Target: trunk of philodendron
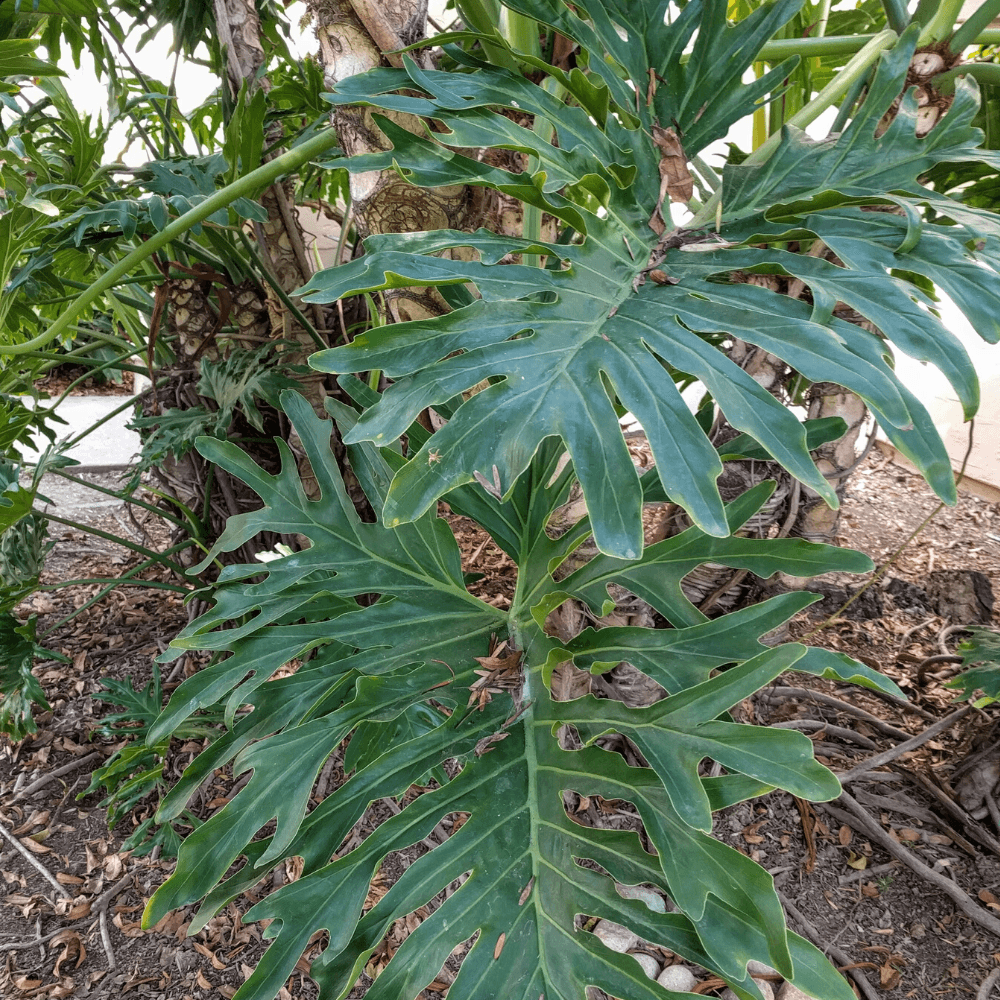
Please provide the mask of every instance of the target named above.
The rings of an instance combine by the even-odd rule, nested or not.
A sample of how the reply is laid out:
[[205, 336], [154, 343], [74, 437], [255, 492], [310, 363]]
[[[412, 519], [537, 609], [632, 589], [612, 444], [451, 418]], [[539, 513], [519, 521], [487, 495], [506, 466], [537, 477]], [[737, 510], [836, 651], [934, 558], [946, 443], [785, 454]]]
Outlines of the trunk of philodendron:
[[[313, 20], [327, 87], [333, 91], [339, 81], [389, 63], [401, 65], [397, 57], [386, 58], [384, 53], [411, 43], [424, 36], [428, 0], [320, 0], [308, 0], [308, 7]], [[352, 220], [361, 238], [376, 234], [411, 232], [446, 228], [471, 231], [485, 222], [487, 197], [481, 189], [457, 185], [428, 189], [413, 186], [392, 170], [351, 175]], [[336, 108], [331, 117], [345, 155], [352, 156], [392, 148], [386, 138], [373, 124], [369, 108]], [[448, 308], [435, 290], [428, 288], [406, 288], [384, 293], [392, 321], [409, 321], [439, 315]], [[425, 133], [425, 122], [412, 116], [386, 113], [395, 123], [417, 134]], [[446, 256], [459, 257], [464, 251], [447, 251]], [[415, 59], [427, 59], [419, 53], [410, 53]]]
[[[254, 227], [259, 253], [278, 286], [289, 296], [304, 285], [313, 273], [306, 248], [303, 231], [295, 209], [293, 180], [284, 180], [273, 184], [259, 199], [268, 216], [267, 221]], [[235, 97], [245, 83], [270, 90], [270, 81], [259, 73], [266, 57], [260, 39], [260, 23], [254, 0], [213, 0], [220, 43], [226, 56], [227, 76], [231, 94]], [[305, 367], [307, 358], [317, 347], [311, 336], [271, 287], [266, 287], [271, 339], [282, 339], [289, 344], [285, 356], [288, 363]], [[318, 414], [324, 414], [324, 377], [319, 372], [297, 376], [302, 392]], [[289, 442], [296, 454], [307, 492], [312, 496], [318, 495], [318, 484], [294, 436]], [[281, 138], [280, 126], [275, 125], [266, 137], [266, 145], [273, 147]], [[322, 332], [324, 326], [320, 307], [312, 307], [314, 326]]]

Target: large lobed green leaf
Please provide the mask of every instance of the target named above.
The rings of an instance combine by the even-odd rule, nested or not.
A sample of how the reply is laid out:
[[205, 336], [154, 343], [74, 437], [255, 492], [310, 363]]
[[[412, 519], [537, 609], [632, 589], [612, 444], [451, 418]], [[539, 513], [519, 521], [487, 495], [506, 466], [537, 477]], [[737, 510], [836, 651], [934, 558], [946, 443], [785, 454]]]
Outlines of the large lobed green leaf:
[[[395, 167], [416, 185], [463, 183], [491, 187], [555, 216], [577, 239], [544, 245], [490, 233], [439, 232], [370, 237], [364, 258], [315, 275], [302, 290], [307, 300], [327, 303], [349, 294], [410, 285], [476, 285], [480, 297], [438, 319], [384, 326], [311, 360], [320, 371], [382, 370], [395, 381], [380, 403], [364, 415], [348, 440], [386, 443], [398, 437], [425, 406], [444, 404], [487, 378], [490, 386], [463, 403], [445, 426], [396, 472], [382, 512], [386, 525], [407, 522], [478, 471], [507, 491], [546, 437], [559, 437], [575, 461], [600, 550], [629, 560], [641, 554], [640, 485], [612, 415], [616, 403], [633, 412], [647, 433], [665, 488], [703, 530], [720, 537], [728, 531], [715, 485], [722, 464], [674, 385], [684, 374], [701, 380], [733, 425], [754, 438], [793, 474], [833, 504], [837, 500], [811, 461], [802, 429], [785, 408], [719, 349], [734, 336], [765, 349], [810, 380], [839, 383], [863, 397], [894, 444], [915, 462], [943, 498], [954, 500], [954, 483], [945, 449], [921, 402], [898, 382], [883, 338], [831, 315], [836, 302], [848, 303], [904, 352], [941, 367], [971, 415], [978, 404], [978, 384], [965, 350], [931, 312], [925, 295], [905, 275], [929, 276], [950, 291], [984, 338], [996, 340], [997, 230], [995, 219], [922, 188], [918, 177], [936, 163], [995, 156], [978, 148], [975, 83], [959, 83], [953, 106], [927, 138], [915, 137], [915, 103], [906, 97], [894, 122], [879, 136], [878, 124], [902, 85], [916, 36], [912, 31], [881, 59], [867, 99], [849, 129], [818, 144], [790, 128], [766, 163], [725, 168], [720, 233], [678, 231], [676, 244], [659, 250], [650, 222], [661, 192], [652, 125], [675, 128], [689, 157], [753, 107], [762, 89], [737, 82], [759, 43], [797, 9], [797, 3], [771, 4], [737, 29], [726, 28], [719, 3], [693, 1], [672, 24], [664, 23], [665, 4], [639, 2], [613, 14], [607, 4], [513, 3], [581, 42], [616, 114], [594, 114], [600, 102], [571, 75], [557, 75], [581, 106], [573, 106], [503, 69], [480, 68], [468, 75], [424, 70], [409, 61], [403, 70], [382, 69], [341, 82], [331, 101], [431, 117], [447, 127], [448, 149], [374, 114], [393, 150], [347, 160], [354, 172]], [[456, 147], [510, 147], [531, 155], [534, 173], [515, 174], [458, 154]], [[807, 283], [811, 302], [742, 282], [747, 271], [791, 274]], [[841, 265], [782, 249], [791, 238], [830, 240]], [[552, 146], [496, 108], [551, 123], [557, 141]], [[696, 51], [729, 54], [727, 59], [677, 58], [697, 27]], [[953, 227], [923, 225], [922, 201], [957, 222]], [[642, 280], [651, 258], [675, 284]], [[545, 268], [509, 262], [511, 254], [544, 255]], [[465, 246], [477, 251], [472, 263], [448, 259], [448, 252]], [[858, 208], [900, 205], [902, 218]], [[987, 235], [982, 253], [970, 250], [977, 228]], [[649, 88], [650, 73], [670, 82]]]
[[[193, 648], [230, 653], [179, 686], [148, 736], [161, 741], [229, 691], [229, 730], [197, 758], [159, 809], [158, 820], [173, 818], [211, 772], [232, 762], [234, 773], [253, 771], [244, 789], [182, 844], [175, 873], [155, 894], [143, 918], [149, 926], [170, 909], [204, 899], [194, 929], [289, 856], [303, 858], [303, 877], [256, 904], [247, 919], [268, 919], [272, 944], [237, 997], [268, 1000], [277, 993], [315, 932], [326, 929], [330, 939], [311, 969], [324, 997], [345, 997], [392, 922], [454, 889], [414, 930], [368, 992], [372, 1000], [413, 996], [432, 981], [453, 949], [476, 937], [449, 994], [455, 1000], [492, 996], [584, 998], [588, 984], [631, 999], [663, 995], [631, 957], [609, 952], [589, 930], [595, 917], [616, 921], [727, 978], [742, 1000], [761, 996], [745, 969], [750, 959], [764, 960], [821, 1000], [849, 1000], [851, 992], [815, 948], [786, 930], [771, 878], [750, 860], [710, 836], [712, 810], [779, 786], [811, 799], [835, 797], [840, 785], [812, 756], [810, 741], [799, 733], [735, 724], [727, 710], [787, 669], [861, 670], [854, 662], [808, 662], [811, 652], [796, 644], [770, 648], [759, 640], [814, 599], [790, 593], [708, 623], [687, 603], [676, 628], [587, 630], [563, 645], [545, 634], [532, 618], [533, 605], [557, 588], [601, 603], [605, 583], [645, 588], [656, 607], [682, 608], [673, 580], [705, 559], [792, 573], [871, 568], [863, 557], [826, 546], [718, 539], [694, 527], [682, 536], [683, 565], [652, 545], [639, 562], [600, 555], [558, 585], [551, 575], [589, 529], [586, 524], [553, 539], [544, 528], [572, 482], [556, 442], [544, 445], [503, 503], [472, 485], [448, 494], [451, 507], [474, 509], [485, 528], [517, 544], [521, 573], [516, 600], [505, 615], [465, 592], [449, 527], [432, 512], [396, 528], [360, 522], [335, 471], [329, 425], [301, 397], [287, 391], [281, 399], [324, 491], [316, 500], [305, 496], [290, 458], [276, 476], [267, 475], [235, 447], [204, 438], [201, 449], [261, 493], [265, 508], [233, 519], [218, 549], [232, 549], [263, 527], [306, 534], [312, 547], [254, 566], [228, 569], [214, 606], [176, 639], [168, 657]], [[600, 670], [625, 659], [667, 688], [669, 696], [642, 710], [587, 695], [572, 701], [554, 700], [549, 690], [555, 669]], [[571, 792], [631, 803], [656, 853], [648, 854], [635, 833], [587, 828], [567, 814], [563, 795]], [[523, 652], [518, 682], [479, 709], [469, 707], [469, 690], [493, 633]], [[455, 813], [469, 819], [442, 844], [417, 859], [371, 910], [363, 910], [372, 880], [388, 852], [410, 848]], [[403, 458], [396, 450], [361, 444], [350, 447], [352, 467], [373, 502], [379, 502]], [[439, 782], [346, 852], [341, 844], [373, 801], [399, 797], [432, 772]], [[309, 808], [316, 775], [353, 729], [348, 751], [353, 773], [321, 803]], [[734, 528], [754, 513], [772, 488], [767, 484], [723, 511]], [[612, 732], [629, 738], [651, 766], [631, 768], [606, 742]], [[356, 423], [357, 412], [330, 401], [342, 433]], [[707, 757], [725, 766], [720, 778], [703, 778], [698, 765]], [[652, 909], [627, 889], [641, 884], [655, 887]], [[564, 750], [558, 734], [569, 727], [583, 748]], [[448, 759], [461, 766], [451, 781], [439, 767]], [[267, 680], [290, 660], [299, 666], [279, 679]], [[271, 819], [274, 833], [254, 839]]]

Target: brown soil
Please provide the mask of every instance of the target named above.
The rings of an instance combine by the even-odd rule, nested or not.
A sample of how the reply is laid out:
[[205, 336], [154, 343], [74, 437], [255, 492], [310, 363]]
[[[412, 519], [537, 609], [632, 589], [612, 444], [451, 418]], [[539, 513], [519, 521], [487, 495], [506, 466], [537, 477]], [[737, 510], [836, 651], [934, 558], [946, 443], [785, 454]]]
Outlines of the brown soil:
[[[188, 620], [177, 594], [124, 586], [44, 639], [71, 662], [47, 661], [36, 668], [53, 710], [38, 717], [39, 732], [18, 745], [0, 744], [0, 822], [65, 889], [65, 900], [7, 840], [0, 840], [0, 869], [5, 897], [0, 907], [0, 997], [145, 997], [162, 1000], [232, 996], [264, 951], [259, 926], [241, 923], [252, 899], [234, 903], [194, 938], [184, 936], [193, 911], [185, 909], [146, 933], [138, 925], [143, 905], [173, 867], [167, 858], [129, 856], [120, 850], [124, 839], [156, 806], [149, 800], [110, 832], [96, 793], [77, 800], [93, 769], [120, 745], [93, 734], [108, 706], [95, 699], [103, 678], [132, 676], [140, 688], [150, 680], [153, 658]], [[845, 803], [809, 805], [777, 793], [719, 814], [716, 833], [769, 869], [790, 909], [791, 927], [837, 949], [867, 977], [874, 997], [972, 998], [1000, 957], [1000, 939], [974, 921], [945, 893], [865, 834]], [[818, 756], [839, 772], [897, 742], [873, 724], [789, 687], [832, 695], [911, 735], [955, 710], [954, 692], [942, 686], [956, 667], [938, 663], [920, 673], [921, 660], [957, 643], [948, 621], [900, 587], [886, 591], [880, 582], [881, 612], [872, 618], [839, 618], [807, 641], [833, 645], [885, 671], [909, 694], [914, 708], [900, 708], [863, 690], [799, 675], [783, 679], [748, 708], [760, 722], [797, 724], [814, 739]], [[1000, 854], [991, 848], [999, 831], [988, 813], [979, 823], [958, 806], [942, 807], [956, 779], [985, 767], [996, 744], [997, 707], [974, 711], [914, 752], [900, 756], [880, 781], [852, 782], [847, 788], [881, 830], [965, 893], [971, 906], [990, 916], [1000, 910]], [[882, 562], [937, 504], [922, 480], [874, 454], [853, 479], [845, 504], [842, 539]], [[979, 569], [1000, 595], [1000, 507], [964, 494], [957, 508], [943, 510], [885, 575], [923, 587], [930, 571]], [[66, 529], [49, 564], [48, 582], [121, 573], [136, 562], [128, 550]], [[482, 573], [473, 591], [501, 608], [509, 603], [515, 574], [509, 561], [474, 523], [454, 518], [468, 573]], [[98, 589], [91, 583], [35, 596], [24, 610], [37, 614], [42, 633], [83, 603]], [[96, 507], [77, 516], [118, 535], [130, 530], [162, 545], [159, 526], [134, 524], [118, 509]], [[197, 793], [191, 811], [205, 819], [225, 803], [230, 779], [222, 773]], [[285, 998], [315, 998], [306, 960], [282, 992]], [[201, 746], [192, 742], [173, 747], [165, 769], [175, 778]], [[167, 691], [198, 666], [190, 657], [165, 667]], [[803, 636], [825, 621], [823, 612], [813, 609], [793, 625], [793, 636]], [[261, 894], [297, 874], [291, 862], [259, 889]], [[61, 773], [28, 795], [18, 794], [59, 769]]]
[[80, 379], [80, 383], [73, 388], [70, 395], [107, 396], [128, 396], [134, 393], [135, 373], [129, 371], [112, 373], [116, 377], [103, 379], [100, 375], [87, 377], [93, 366], [67, 363], [54, 368], [43, 378], [36, 382], [36, 389], [54, 398], [62, 394], [68, 386]]

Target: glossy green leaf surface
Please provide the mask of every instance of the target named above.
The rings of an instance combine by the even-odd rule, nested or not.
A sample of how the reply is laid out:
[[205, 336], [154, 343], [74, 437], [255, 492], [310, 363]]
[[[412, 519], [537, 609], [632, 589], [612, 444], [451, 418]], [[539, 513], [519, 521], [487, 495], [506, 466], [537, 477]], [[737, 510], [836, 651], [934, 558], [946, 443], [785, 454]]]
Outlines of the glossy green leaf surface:
[[[793, 14], [796, 4], [772, 4], [737, 30], [726, 27], [718, 4], [693, 2], [670, 24], [657, 4], [638, 3], [615, 15], [603, 4], [584, 4], [587, 21], [557, 0], [522, 5], [594, 53], [592, 62], [618, 114], [595, 119], [584, 111], [594, 94], [582, 94], [578, 108], [504, 70], [482, 68], [469, 75], [425, 70], [408, 61], [404, 70], [381, 69], [341, 83], [331, 101], [432, 117], [448, 130], [449, 149], [374, 115], [393, 148], [347, 161], [353, 172], [394, 167], [417, 185], [466, 184], [490, 187], [549, 213], [580, 235], [566, 244], [530, 242], [488, 232], [435, 232], [369, 238], [364, 258], [314, 276], [302, 291], [307, 301], [332, 302], [347, 295], [393, 287], [474, 284], [480, 297], [438, 319], [380, 327], [310, 360], [315, 368], [338, 373], [381, 369], [395, 381], [379, 404], [365, 413], [348, 440], [390, 443], [428, 406], [443, 404], [488, 378], [490, 386], [464, 402], [445, 425], [396, 472], [381, 514], [389, 526], [416, 518], [447, 491], [494, 470], [505, 494], [545, 439], [558, 436], [574, 460], [601, 551], [629, 560], [641, 554], [639, 482], [611, 415], [617, 402], [644, 426], [666, 491], [708, 535], [723, 536], [727, 530], [714, 480], [722, 466], [675, 385], [684, 374], [704, 384], [732, 424], [832, 504], [837, 500], [813, 466], [803, 432], [786, 409], [719, 349], [733, 337], [764, 348], [810, 381], [839, 383], [865, 400], [896, 447], [916, 463], [942, 498], [954, 500], [954, 484], [943, 445], [921, 403], [895, 378], [888, 346], [880, 336], [833, 315], [837, 302], [856, 310], [901, 351], [942, 369], [971, 415], [978, 405], [978, 384], [965, 349], [929, 310], [925, 294], [902, 276], [909, 272], [939, 281], [987, 339], [996, 339], [997, 254], [967, 249], [978, 213], [921, 187], [918, 176], [938, 162], [991, 158], [970, 122], [976, 110], [975, 83], [962, 82], [950, 111], [927, 137], [916, 137], [916, 105], [909, 96], [888, 128], [878, 125], [900, 88], [915, 40], [911, 32], [881, 58], [869, 95], [846, 131], [817, 143], [790, 129], [767, 162], [725, 167], [720, 232], [668, 230], [674, 241], [660, 245], [650, 224], [661, 196], [653, 126], [673, 127], [690, 157], [753, 105], [763, 91], [737, 82], [759, 38]], [[516, 174], [458, 154], [455, 147], [514, 148], [530, 156], [535, 172]], [[744, 281], [748, 271], [801, 278], [810, 297], [797, 299]], [[785, 249], [791, 232], [825, 241], [839, 254], [835, 263]], [[965, 232], [923, 224], [918, 206], [927, 201], [958, 219]], [[546, 143], [497, 107], [551, 123], [557, 144]], [[729, 52], [729, 60], [676, 59], [697, 28], [696, 51]], [[510, 262], [511, 254], [544, 254], [545, 268]], [[449, 259], [462, 246], [477, 252], [472, 262]], [[902, 217], [861, 209], [900, 205]], [[645, 276], [652, 263], [664, 274], [659, 283]], [[621, 86], [622, 71], [639, 92]], [[984, 271], [980, 289], [971, 268]]]
[[[165, 658], [196, 648], [230, 653], [183, 683], [150, 729], [148, 740], [162, 740], [229, 691], [228, 730], [197, 758], [159, 808], [160, 821], [180, 815], [187, 799], [213, 770], [228, 764], [252, 776], [231, 802], [184, 840], [174, 875], [156, 892], [143, 919], [151, 925], [172, 908], [204, 899], [195, 928], [289, 857], [303, 858], [303, 876], [257, 903], [246, 919], [268, 919], [272, 945], [237, 997], [271, 1000], [317, 930], [326, 929], [330, 941], [311, 967], [324, 997], [345, 997], [391, 924], [446, 891], [368, 990], [374, 999], [415, 995], [432, 981], [452, 949], [476, 937], [449, 992], [453, 998], [562, 996], [582, 1000], [589, 984], [619, 996], [657, 998], [663, 995], [632, 958], [609, 951], [591, 932], [594, 917], [613, 920], [725, 977], [744, 999], [761, 997], [745, 968], [750, 959], [764, 960], [821, 1000], [849, 1000], [850, 990], [813, 947], [786, 930], [771, 878], [752, 862], [710, 836], [712, 810], [778, 786], [814, 799], [834, 797], [840, 785], [812, 756], [810, 741], [799, 733], [732, 723], [729, 709], [788, 669], [799, 669], [813, 652], [794, 644], [770, 648], [759, 640], [813, 600], [812, 595], [786, 594], [708, 622], [687, 602], [674, 629], [590, 628], [564, 644], [545, 634], [532, 617], [535, 602], [566, 600], [565, 588], [601, 602], [608, 582], [632, 588], [655, 566], [645, 585], [656, 607], [684, 607], [672, 580], [687, 571], [655, 545], [632, 563], [600, 555], [559, 583], [550, 574], [589, 529], [585, 523], [554, 539], [544, 529], [570, 482], [557, 444], [543, 446], [503, 502], [475, 486], [459, 487], [448, 499], [474, 507], [476, 494], [489, 497], [480, 519], [517, 543], [522, 578], [510, 612], [484, 605], [463, 589], [454, 537], [432, 512], [396, 528], [360, 522], [334, 469], [330, 427], [298, 395], [286, 392], [281, 399], [322, 486], [322, 496], [307, 498], [290, 461], [273, 477], [227, 444], [206, 438], [199, 446], [260, 493], [266, 508], [235, 518], [217, 548], [236, 547], [254, 531], [277, 524], [308, 536], [312, 546], [253, 567], [230, 567], [212, 608], [179, 636]], [[643, 709], [592, 696], [557, 701], [552, 688], [557, 670], [600, 672], [625, 660], [664, 687], [666, 696]], [[733, 564], [789, 572], [868, 568], [864, 556], [797, 541], [732, 550]], [[570, 793], [630, 803], [655, 853], [648, 853], [636, 833], [583, 826], [564, 805]], [[469, 817], [444, 842], [415, 859], [388, 892], [366, 910], [370, 884], [387, 853], [412, 847], [456, 814]], [[350, 448], [352, 467], [371, 499], [383, 497], [402, 455], [362, 442]], [[518, 649], [513, 676], [479, 707], [469, 689], [480, 677], [493, 635]], [[343, 841], [373, 801], [399, 798], [431, 772], [440, 780], [350, 848]], [[354, 770], [330, 795], [310, 809], [316, 775], [353, 731], [347, 751]], [[689, 567], [754, 539], [715, 538], [694, 527], [680, 539]], [[771, 492], [767, 483], [724, 510], [729, 527], [738, 528]], [[650, 766], [629, 766], [607, 740], [630, 740]], [[342, 433], [357, 424], [357, 411], [329, 401]], [[706, 779], [700, 765], [705, 758], [721, 763], [724, 775]], [[627, 888], [652, 885], [652, 909]], [[267, 679], [293, 659], [300, 665], [279, 679]], [[568, 729], [579, 735], [576, 750], [559, 738]], [[254, 837], [272, 819], [273, 835]], [[584, 858], [604, 871], [578, 866]]]

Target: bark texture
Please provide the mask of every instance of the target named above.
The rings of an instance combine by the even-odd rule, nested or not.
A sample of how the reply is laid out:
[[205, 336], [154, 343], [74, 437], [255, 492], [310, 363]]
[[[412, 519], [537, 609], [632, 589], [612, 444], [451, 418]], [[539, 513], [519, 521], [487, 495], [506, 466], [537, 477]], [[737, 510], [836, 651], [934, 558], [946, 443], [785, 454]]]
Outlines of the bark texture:
[[[304, 233], [295, 209], [293, 180], [285, 179], [274, 184], [262, 195], [261, 202], [267, 213], [267, 221], [255, 227], [259, 253], [278, 286], [290, 296], [308, 281], [313, 271], [306, 249]], [[268, 91], [271, 83], [261, 72], [266, 57], [261, 42], [260, 23], [254, 0], [213, 0], [220, 40], [226, 53], [228, 82], [232, 96], [236, 96], [244, 85], [251, 91], [258, 86]], [[290, 364], [305, 365], [307, 358], [317, 347], [312, 337], [269, 285], [266, 291], [272, 338], [287, 342], [285, 357]], [[298, 376], [302, 392], [318, 414], [325, 416], [324, 401], [326, 397], [323, 374], [311, 373]], [[319, 487], [298, 440], [292, 432], [288, 441], [296, 455], [303, 484], [309, 496], [318, 496]], [[313, 325], [322, 337], [325, 333], [324, 313], [320, 307], [311, 307]], [[274, 125], [266, 137], [266, 144], [273, 147], [281, 138], [280, 126]]]
[[[399, 48], [423, 38], [427, 8], [426, 0], [309, 0], [309, 9], [313, 19], [326, 84], [332, 91], [341, 80], [388, 63], [400, 64], [398, 59], [384, 54], [389, 48]], [[459, 185], [430, 189], [415, 187], [392, 170], [351, 174], [352, 220], [360, 237], [376, 234], [430, 230], [445, 228], [471, 231], [483, 223], [487, 199], [480, 190]], [[370, 108], [337, 108], [331, 116], [345, 154], [350, 156], [392, 148], [373, 122]], [[398, 289], [386, 295], [391, 321], [406, 321], [440, 315], [446, 308], [436, 291], [420, 288]], [[397, 124], [416, 134], [426, 134], [426, 122], [411, 115], [389, 115]], [[427, 56], [417, 53], [417, 57], [427, 63]]]

